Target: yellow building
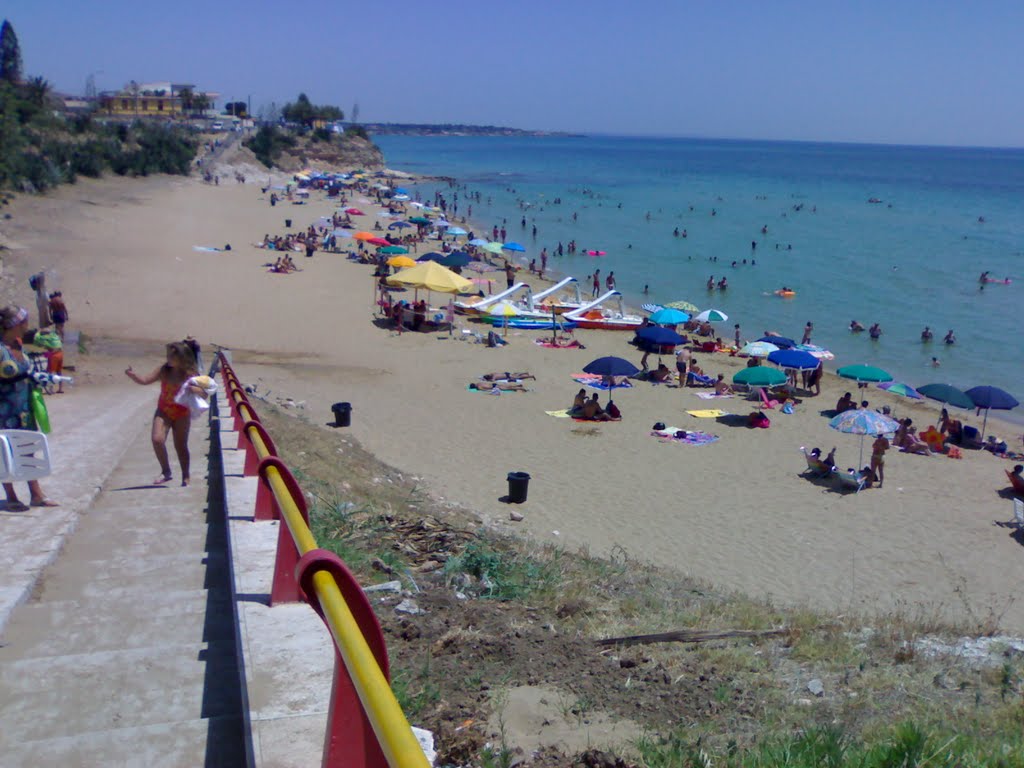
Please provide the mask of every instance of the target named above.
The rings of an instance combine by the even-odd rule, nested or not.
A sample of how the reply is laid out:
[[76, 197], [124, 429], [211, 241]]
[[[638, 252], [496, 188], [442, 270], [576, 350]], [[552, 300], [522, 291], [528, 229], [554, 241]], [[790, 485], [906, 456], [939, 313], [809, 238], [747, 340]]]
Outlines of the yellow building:
[[196, 113], [201, 113], [213, 108], [219, 94], [197, 91], [193, 85], [166, 82], [139, 84], [133, 81], [118, 92], [104, 92], [99, 95], [100, 111], [109, 115], [120, 116], [175, 117]]

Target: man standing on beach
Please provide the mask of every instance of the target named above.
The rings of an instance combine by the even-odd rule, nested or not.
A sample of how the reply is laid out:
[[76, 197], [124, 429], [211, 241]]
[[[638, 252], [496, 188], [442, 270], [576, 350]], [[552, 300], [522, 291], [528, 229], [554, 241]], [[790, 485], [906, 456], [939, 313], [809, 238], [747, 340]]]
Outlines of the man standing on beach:
[[512, 288], [515, 278], [515, 270], [511, 264], [511, 263], [506, 262], [505, 270], [506, 276], [507, 288]]
[[803, 335], [802, 339], [801, 344], [805, 345], [810, 344], [811, 340], [811, 336], [813, 331], [813, 325], [811, 321], [808, 321], [804, 329]]
[[735, 346], [738, 350], [741, 346], [741, 330], [739, 324], [734, 324], [734, 336]]

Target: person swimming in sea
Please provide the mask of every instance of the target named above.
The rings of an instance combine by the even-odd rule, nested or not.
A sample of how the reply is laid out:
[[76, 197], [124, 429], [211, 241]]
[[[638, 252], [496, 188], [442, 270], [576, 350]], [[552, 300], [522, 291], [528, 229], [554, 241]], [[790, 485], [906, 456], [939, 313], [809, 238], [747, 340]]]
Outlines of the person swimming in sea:
[[933, 338], [933, 333], [930, 329], [930, 327], [926, 326], [921, 333], [921, 342], [930, 342]]
[[856, 333], [862, 332], [866, 329], [862, 324], [854, 319], [850, 321], [849, 328], [850, 331]]

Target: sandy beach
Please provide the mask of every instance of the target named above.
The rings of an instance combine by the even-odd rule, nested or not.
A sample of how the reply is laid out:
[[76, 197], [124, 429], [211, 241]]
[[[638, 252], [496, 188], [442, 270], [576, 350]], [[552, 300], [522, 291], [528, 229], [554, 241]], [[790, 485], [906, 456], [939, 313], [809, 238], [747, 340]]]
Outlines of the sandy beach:
[[[115, 382], [125, 364], [153, 365], [158, 359], [137, 356], [146, 345], [192, 334], [211, 350], [213, 343], [231, 348], [239, 375], [272, 401], [282, 397], [305, 403], [299, 413], [317, 427], [332, 421], [331, 403], [348, 400], [354, 409], [350, 434], [381, 459], [420, 479], [430, 493], [473, 509], [488, 523], [598, 554], [624, 552], [756, 596], [836, 610], [993, 618], [1007, 631], [1024, 632], [1024, 604], [1015, 600], [1022, 545], [998, 522], [1013, 518], [1004, 471], [1014, 464], [981, 451], [965, 451], [963, 460], [888, 452], [885, 487], [848, 495], [805, 477], [801, 446], [836, 447], [840, 467], [857, 465], [860, 437], [836, 433], [821, 414], [855, 384], [826, 375], [821, 397], [805, 399], [792, 416], [771, 411], [771, 429], [753, 430], [693, 417], [686, 410], [714, 408], [746, 416], [751, 405], [740, 398], [703, 401], [695, 388], [674, 389], [641, 382], [613, 394], [625, 417], [618, 423], [586, 424], [545, 414], [569, 406], [579, 386], [570, 376], [594, 358], [612, 354], [640, 362], [626, 332], [576, 331], [586, 350], [542, 348], [533, 343], [543, 332], [509, 330], [507, 347], [494, 349], [472, 343], [463, 317], [455, 334], [397, 333], [375, 325], [372, 269], [335, 254], [293, 255], [302, 271], [288, 275], [269, 274], [263, 266], [276, 254], [252, 247], [265, 233], [282, 234], [286, 217], [302, 228], [336, 207], [314, 192], [306, 205], [270, 205], [256, 183], [207, 185], [196, 179], [164, 178], [86, 180], [39, 198], [21, 196], [5, 210], [4, 288], [10, 298], [33, 307], [26, 276], [40, 269], [54, 270], [71, 312], [70, 329], [120, 342], [124, 359], [112, 373]], [[530, 392], [491, 395], [467, 391], [467, 385], [489, 371], [531, 371]], [[912, 402], [872, 387], [866, 391], [872, 407], [888, 405], [923, 429], [937, 418], [934, 404]], [[506, 473], [527, 471], [532, 477], [522, 523], [509, 523]], [[719, 435], [719, 441], [702, 447], [662, 441], [649, 434], [655, 422]], [[706, 372], [732, 374], [745, 360], [697, 353]], [[372, 229], [376, 210], [357, 193], [353, 200], [370, 215], [357, 220]], [[990, 417], [989, 430], [1008, 438], [1020, 430]], [[192, 246], [225, 246], [230, 252], [198, 252]], [[957, 417], [981, 427], [973, 413]]]

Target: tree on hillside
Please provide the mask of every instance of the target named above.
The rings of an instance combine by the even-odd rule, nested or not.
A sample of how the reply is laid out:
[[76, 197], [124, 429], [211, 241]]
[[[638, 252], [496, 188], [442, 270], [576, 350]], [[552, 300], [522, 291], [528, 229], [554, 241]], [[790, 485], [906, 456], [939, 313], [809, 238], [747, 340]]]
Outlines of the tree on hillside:
[[22, 62], [19, 43], [13, 27], [6, 18], [0, 28], [0, 78], [10, 83], [15, 84], [21, 82], [22, 72]]
[[281, 110], [282, 116], [286, 121], [298, 123], [308, 128], [312, 128], [317, 121], [325, 121], [342, 120], [345, 116], [341, 109], [332, 105], [313, 105], [305, 93], [300, 93], [295, 103], [288, 103]]
[[177, 94], [181, 101], [182, 111], [186, 114], [190, 113], [193, 108], [195, 98], [195, 94], [192, 88], [187, 85], [179, 90]]
[[23, 95], [33, 106], [39, 109], [43, 109], [52, 90], [49, 82], [44, 78], [40, 76], [36, 76], [31, 78], [24, 84]]

